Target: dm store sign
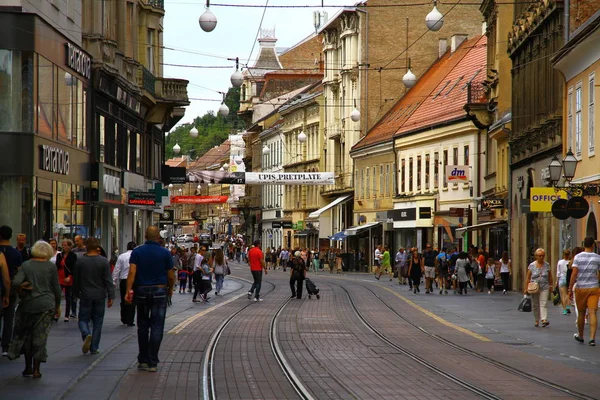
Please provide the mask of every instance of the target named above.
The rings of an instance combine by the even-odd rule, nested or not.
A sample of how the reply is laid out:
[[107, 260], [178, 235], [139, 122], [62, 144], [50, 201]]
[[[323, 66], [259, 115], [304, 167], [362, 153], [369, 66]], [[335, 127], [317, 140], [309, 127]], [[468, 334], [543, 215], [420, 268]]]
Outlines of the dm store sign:
[[446, 168], [446, 177], [448, 182], [463, 182], [468, 183], [470, 180], [470, 167], [463, 165], [457, 165], [453, 166], [449, 165]]

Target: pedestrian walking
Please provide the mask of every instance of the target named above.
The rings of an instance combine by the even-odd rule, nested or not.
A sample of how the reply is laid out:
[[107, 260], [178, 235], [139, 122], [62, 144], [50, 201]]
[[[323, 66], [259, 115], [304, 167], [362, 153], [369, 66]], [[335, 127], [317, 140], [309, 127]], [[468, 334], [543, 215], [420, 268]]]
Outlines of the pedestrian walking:
[[200, 271], [201, 275], [199, 289], [200, 287], [200, 295], [201, 301], [206, 302], [211, 298], [207, 296], [212, 290], [212, 278], [213, 268], [210, 266], [214, 258], [213, 256], [211, 260], [205, 257], [202, 261]]
[[266, 276], [268, 274], [266, 267], [263, 253], [261, 249], [261, 244], [260, 240], [254, 240], [254, 246], [248, 252], [247, 256], [250, 267], [251, 273], [253, 277], [253, 283], [249, 292], [248, 293], [248, 299], [251, 299], [254, 293], [254, 302], [261, 301], [263, 300], [260, 296], [260, 293], [262, 282], [263, 269]]
[[395, 256], [395, 265], [398, 272], [398, 284], [406, 284], [407, 272], [407, 268], [406, 266], [408, 258], [408, 254], [403, 247], [400, 247], [398, 251]]
[[[188, 293], [191, 293], [193, 286], [193, 277], [194, 267], [197, 255], [197, 251], [196, 247], [192, 247], [190, 250], [190, 255], [188, 259], [187, 266], [188, 276], [187, 274], [188, 284]], [[185, 286], [184, 288], [184, 293], [185, 291]]]
[[477, 260], [479, 267], [476, 282], [476, 290], [479, 292], [483, 292], [484, 288], [485, 281], [486, 265], [486, 260], [483, 249], [477, 250]]
[[[139, 352], [138, 357], [138, 369], [156, 372], [159, 361], [159, 352], [164, 332], [167, 304], [167, 296], [172, 295], [174, 284], [173, 262], [169, 252], [159, 244], [159, 229], [155, 226], [149, 226], [146, 231], [146, 240], [145, 244], [134, 249], [130, 258], [130, 270], [127, 283], [127, 301], [131, 302], [135, 299], [135, 304], [137, 309], [138, 341]], [[135, 288], [135, 292], [131, 289]]]
[[563, 252], [563, 258], [557, 262], [557, 267], [556, 276], [557, 282], [557, 286], [559, 291], [563, 312], [562, 310], [563, 315], [568, 315], [570, 312], [570, 302], [568, 292], [567, 272], [570, 261], [570, 254], [571, 254], [569, 249], [565, 249]]
[[20, 253], [22, 262], [29, 260], [30, 256], [30, 251], [26, 246], [27, 238], [26, 234], [22, 233], [18, 233], [16, 237], [16, 250]]
[[228, 266], [228, 260], [224, 255], [222, 249], [217, 249], [213, 262], [212, 267], [214, 272], [216, 284], [215, 295], [218, 296], [222, 289], [225, 276], [229, 267]]
[[444, 290], [446, 295], [448, 294], [447, 289], [448, 278], [449, 268], [449, 262], [445, 246], [441, 251], [436, 258], [436, 272], [439, 288], [439, 294], [442, 294]]
[[[108, 308], [112, 307], [115, 296], [115, 291], [108, 259], [100, 255], [98, 238], [91, 237], [86, 240], [87, 253], [83, 256], [78, 258], [75, 270], [73, 288], [74, 297], [79, 298], [79, 327], [83, 341], [82, 350], [83, 354], [98, 354], [105, 311], [105, 301]], [[90, 321], [93, 327], [90, 332]]]
[[[534, 254], [536, 259], [528, 267], [525, 285], [525, 294], [530, 294], [532, 298], [532, 309], [535, 321], [535, 327], [539, 327], [541, 321], [541, 326], [545, 327], [549, 325], [547, 318], [547, 304], [549, 288], [553, 287], [552, 278], [549, 263], [545, 261], [545, 250], [539, 247]], [[531, 283], [535, 284], [530, 286]]]
[[201, 246], [195, 258], [193, 273], [194, 287], [194, 293], [193, 297], [192, 302], [198, 302], [202, 301], [197, 299], [199, 294], [201, 298], [202, 288], [203, 283], [202, 282], [202, 273], [203, 263], [205, 259], [206, 252], [207, 250], [205, 246]]
[[134, 241], [127, 243], [127, 250], [118, 257], [112, 274], [114, 286], [119, 288], [120, 296], [120, 314], [122, 323], [130, 327], [135, 326], [134, 320], [135, 316], [135, 305], [125, 301], [125, 297], [127, 290], [127, 280], [130, 268], [130, 260], [131, 254], [137, 245]]
[[421, 278], [424, 271], [424, 265], [423, 260], [416, 249], [413, 249], [412, 255], [408, 262], [409, 274], [410, 278], [412, 282], [413, 294], [420, 293], [419, 287]]
[[337, 249], [336, 256], [335, 265], [336, 263], [336, 274], [338, 274], [342, 273], [343, 269], [343, 260], [342, 256], [341, 249]]
[[375, 249], [374, 254], [374, 271], [375, 277], [378, 281], [379, 280], [381, 264], [381, 245], [377, 245]]
[[503, 290], [503, 294], [506, 294], [509, 288], [510, 277], [512, 273], [512, 269], [511, 260], [509, 259], [508, 252], [504, 251], [501, 258], [500, 263], [500, 274], [502, 281]]
[[[74, 246], [75, 247], [71, 246], [71, 250], [78, 258], [81, 257], [87, 253], [87, 251], [83, 237], [80, 235], [76, 235], [74, 238]], [[71, 308], [70, 314], [65, 311], [65, 317], [70, 316], [72, 318], [76, 318], [77, 314], [77, 299], [73, 297], [70, 304]], [[107, 255], [100, 245], [100, 254], [107, 259]]]
[[296, 251], [293, 258], [290, 261], [289, 268], [290, 266], [290, 286], [292, 293], [291, 298], [301, 299], [302, 297], [303, 284], [306, 277], [307, 269], [306, 265], [301, 256], [301, 251]]
[[64, 322], [69, 322], [70, 318], [75, 318], [76, 316], [72, 310], [73, 301], [76, 305], [76, 300], [72, 290], [73, 284], [73, 278], [78, 258], [76, 254], [71, 251], [73, 247], [73, 242], [69, 239], [62, 240], [62, 252], [57, 254], [56, 260], [56, 264], [59, 281], [60, 284], [65, 296], [65, 309]]
[[54, 255], [48, 260], [54, 264], [56, 264], [56, 261], [57, 255], [59, 252], [58, 248], [57, 247], [57, 243], [56, 239], [52, 239], [48, 240], [48, 242], [51, 246], [53, 250]]
[[60, 317], [61, 290], [55, 265], [48, 261], [53, 256], [53, 249], [49, 244], [43, 241], [37, 241], [31, 249], [31, 259], [23, 263], [12, 282], [12, 290], [16, 291], [20, 299], [15, 321], [14, 334], [6, 355], [11, 361], [19, 358], [21, 354], [25, 354], [25, 368], [21, 375], [25, 377], [41, 378], [40, 366], [42, 362], [46, 363], [48, 356], [46, 345], [48, 336], [54, 319]]
[[467, 269], [470, 263], [468, 256], [466, 252], [460, 252], [456, 261], [455, 267], [455, 271], [453, 277], [453, 281], [457, 281], [458, 285], [458, 291], [459, 295], [465, 294], [467, 294], [467, 282], [470, 280], [468, 272], [467, 274]]
[[432, 284], [435, 279], [435, 267], [436, 253], [432, 248], [430, 244], [426, 244], [426, 249], [423, 253], [423, 260], [425, 276], [425, 293], [429, 294], [433, 292]]
[[494, 290], [494, 286], [496, 274], [496, 269], [495, 260], [491, 257], [487, 259], [485, 278], [488, 291], [488, 294], [491, 294], [492, 290]]
[[23, 263], [21, 253], [10, 245], [10, 240], [12, 236], [12, 229], [8, 226], [2, 226], [0, 229], [0, 253], [4, 259], [4, 263], [1, 265], [6, 265], [7, 271], [2, 271], [2, 278], [4, 283], [2, 286], [2, 293], [3, 303], [8, 302], [7, 304], [3, 304], [3, 308], [0, 312], [0, 322], [2, 325], [2, 333], [1, 344], [3, 357], [7, 355], [9, 345], [12, 339], [15, 313], [18, 297], [14, 291], [11, 291], [11, 282]]
[[582, 343], [584, 342], [584, 337], [585, 315], [587, 310], [589, 319], [590, 333], [588, 345], [595, 346], [595, 336], [597, 328], [597, 312], [600, 295], [600, 290], [598, 282], [600, 269], [600, 256], [594, 252], [595, 239], [587, 236], [584, 240], [584, 251], [576, 255], [573, 260], [572, 266], [573, 270], [569, 284], [569, 296], [573, 293], [575, 283], [578, 284], [574, 294], [578, 313], [577, 324], [578, 332], [574, 335], [574, 339]]
[[393, 272], [391, 268], [391, 257], [388, 246], [384, 246], [383, 249], [384, 250], [381, 256], [381, 266], [378, 280], [384, 274], [389, 274], [389, 280], [392, 281], [393, 279]]
[[185, 289], [186, 291], [188, 277], [190, 276], [190, 273], [186, 267], [178, 271], [179, 289], [179, 294], [185, 293]]

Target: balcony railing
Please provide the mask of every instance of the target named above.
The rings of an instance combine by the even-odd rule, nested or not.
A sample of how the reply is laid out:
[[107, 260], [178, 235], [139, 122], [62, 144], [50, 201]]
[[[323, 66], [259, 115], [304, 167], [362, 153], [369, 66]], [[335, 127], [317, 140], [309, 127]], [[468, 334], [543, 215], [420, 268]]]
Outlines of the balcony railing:
[[145, 67], [141, 66], [138, 72], [138, 85], [153, 96], [155, 96], [155, 85], [156, 79], [154, 75]]
[[172, 102], [176, 103], [189, 104], [189, 100], [187, 90], [188, 81], [183, 79], [162, 78], [158, 78], [157, 83], [157, 95], [163, 99]]
[[146, 0], [147, 4], [151, 5], [152, 7], [164, 10], [164, 0]]
[[467, 103], [470, 104], [485, 104], [488, 102], [487, 95], [487, 89], [481, 82], [475, 83], [472, 82], [467, 85], [468, 92], [468, 96]]

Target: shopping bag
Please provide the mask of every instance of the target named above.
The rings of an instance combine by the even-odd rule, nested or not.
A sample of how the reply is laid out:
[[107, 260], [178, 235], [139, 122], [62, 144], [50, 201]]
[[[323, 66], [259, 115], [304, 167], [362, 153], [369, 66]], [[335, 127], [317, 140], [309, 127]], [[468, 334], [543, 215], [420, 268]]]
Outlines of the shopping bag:
[[553, 302], [554, 306], [557, 306], [560, 302], [560, 295], [558, 287], [555, 287], [553, 291]]
[[526, 295], [525, 295], [521, 301], [518, 307], [518, 311], [527, 312], [531, 312], [532, 308], [532, 305], [530, 296]]
[[393, 275], [394, 278], [398, 278], [399, 273], [398, 269], [395, 269]]

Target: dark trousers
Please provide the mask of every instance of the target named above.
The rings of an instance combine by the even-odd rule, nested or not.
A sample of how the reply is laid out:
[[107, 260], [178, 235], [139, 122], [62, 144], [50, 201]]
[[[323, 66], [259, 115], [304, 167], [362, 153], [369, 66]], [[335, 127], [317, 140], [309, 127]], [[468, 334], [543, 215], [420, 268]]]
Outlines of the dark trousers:
[[292, 275], [290, 279], [290, 286], [292, 293], [292, 297], [296, 296], [297, 300], [302, 298], [303, 285], [304, 281], [304, 277], [300, 276], [296, 276]]
[[199, 270], [195, 271], [194, 270], [193, 277], [194, 291], [193, 300], [197, 299], [198, 294], [202, 292], [201, 291], [202, 287], [201, 288], [202, 282], [201, 277], [201, 273]]
[[159, 361], [158, 354], [163, 337], [167, 305], [167, 295], [166, 288], [162, 288], [154, 286], [145, 286], [136, 288], [135, 293], [135, 302], [137, 309], [137, 327], [139, 352], [138, 357], [138, 362], [147, 364], [151, 367], [156, 367]]
[[508, 291], [509, 289], [509, 281], [510, 273], [508, 272], [504, 272], [500, 273], [502, 281], [503, 286], [503, 290]]
[[121, 321], [123, 324], [132, 325], [134, 324], [135, 314], [135, 305], [126, 303], [124, 299], [126, 294], [127, 286], [127, 279], [122, 279], [119, 281], [120, 301], [120, 309]]
[[[90, 349], [93, 352], [98, 350], [101, 337], [101, 334], [105, 312], [105, 299], [92, 300], [83, 298], [80, 302], [79, 319], [78, 323], [83, 341], [88, 335], [92, 334], [92, 339]], [[92, 324], [92, 330], [90, 334], [90, 321]]]
[[467, 282], [459, 282], [459, 288], [461, 295], [464, 289], [465, 293], [466, 293], [467, 289]]
[[68, 318], [71, 314], [76, 315], [76, 307], [72, 307], [73, 305], [72, 286], [68, 286], [62, 285], [61, 288], [62, 288], [64, 292], [65, 302], [65, 315], [64, 313], [65, 318]]
[[260, 271], [251, 271], [253, 278], [253, 283], [250, 290], [250, 293], [255, 293], [255, 298], [258, 299], [260, 298], [260, 293], [262, 282], [262, 274], [263, 274], [262, 270]]
[[0, 311], [0, 315], [2, 328], [2, 335], [1, 346], [3, 351], [7, 351], [13, 336], [13, 329], [15, 313], [17, 298], [17, 294], [11, 294], [9, 298], [9, 306]]
[[494, 280], [493, 278], [491, 279], [486, 278], [487, 287], [488, 291], [492, 291], [491, 290], [494, 286]]
[[194, 286], [193, 285], [194, 280], [193, 275], [194, 274], [192, 274], [188, 276], [188, 290], [191, 291]]
[[180, 279], [179, 282], [180, 282], [179, 289], [180, 292], [185, 291], [185, 290], [187, 286], [187, 279]]

